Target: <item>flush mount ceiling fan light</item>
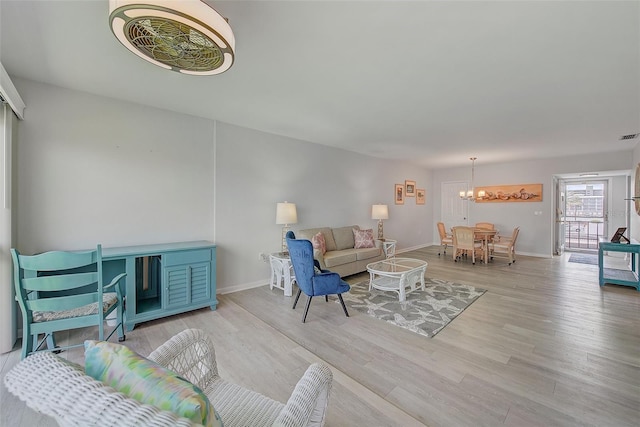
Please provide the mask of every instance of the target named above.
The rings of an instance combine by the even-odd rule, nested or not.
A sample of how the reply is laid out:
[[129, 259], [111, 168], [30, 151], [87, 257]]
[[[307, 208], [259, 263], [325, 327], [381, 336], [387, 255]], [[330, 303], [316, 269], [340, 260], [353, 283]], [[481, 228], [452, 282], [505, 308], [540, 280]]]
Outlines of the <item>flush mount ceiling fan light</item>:
[[125, 47], [140, 57], [158, 66], [178, 72], [194, 75], [208, 75], [219, 74], [230, 68], [234, 61], [235, 53], [235, 39], [231, 28], [226, 20], [212, 8], [200, 0], [109, 0], [109, 21], [112, 32]]

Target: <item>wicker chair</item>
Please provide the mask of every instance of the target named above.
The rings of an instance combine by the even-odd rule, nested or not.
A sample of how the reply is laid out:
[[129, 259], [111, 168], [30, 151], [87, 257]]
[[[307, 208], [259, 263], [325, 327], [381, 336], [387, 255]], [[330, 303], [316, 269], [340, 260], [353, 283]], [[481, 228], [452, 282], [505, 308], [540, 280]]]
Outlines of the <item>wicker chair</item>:
[[[178, 334], [150, 354], [148, 358], [176, 372], [203, 390], [224, 422], [225, 427], [242, 426], [281, 426], [285, 427], [304, 426], [323, 426], [332, 380], [332, 372], [326, 365], [315, 363], [310, 366], [297, 384], [286, 405], [222, 379], [218, 375], [214, 347], [202, 330], [190, 329]], [[5, 377], [5, 384], [9, 391], [27, 403], [32, 408], [54, 418], [62, 426], [194, 426], [190, 421], [153, 406], [143, 404], [120, 393], [85, 374], [83, 368], [49, 352], [39, 352], [28, 357], [16, 365]]]
[[515, 247], [520, 227], [515, 227], [511, 236], [503, 236], [497, 235], [489, 246], [490, 254], [490, 259], [499, 258], [505, 258], [509, 260], [508, 265], [516, 262], [515, 253]]
[[[446, 256], [446, 250], [448, 246], [453, 246], [453, 238], [452, 234], [447, 233], [446, 230], [445, 226], [443, 222], [438, 222], [437, 225], [438, 230], [440, 238], [442, 249], [443, 247], [443, 252]], [[438, 255], [439, 257], [441, 253], [439, 250]]]

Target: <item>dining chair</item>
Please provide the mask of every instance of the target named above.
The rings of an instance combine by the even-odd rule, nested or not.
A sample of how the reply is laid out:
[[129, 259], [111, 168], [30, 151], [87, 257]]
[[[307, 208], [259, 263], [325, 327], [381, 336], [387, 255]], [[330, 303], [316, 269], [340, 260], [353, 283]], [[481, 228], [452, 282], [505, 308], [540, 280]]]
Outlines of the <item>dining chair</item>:
[[480, 252], [482, 258], [483, 248], [482, 241], [476, 240], [474, 233], [474, 228], [465, 226], [457, 226], [453, 228], [453, 259], [456, 263], [462, 256], [471, 253], [472, 259], [472, 264], [475, 265], [476, 253]]
[[[11, 249], [14, 268], [14, 283], [16, 298], [21, 310], [23, 322], [23, 333], [21, 359], [23, 359], [31, 353], [45, 349], [43, 344], [48, 343], [46, 350], [55, 351], [84, 345], [81, 343], [52, 348], [54, 332], [94, 326], [98, 327], [98, 340], [105, 340], [104, 322], [107, 316], [116, 309], [117, 324], [105, 339], [110, 337], [117, 331], [119, 341], [125, 341], [123, 322], [123, 299], [119, 281], [127, 275], [122, 273], [113, 278], [108, 285], [103, 286], [102, 251], [100, 244], [95, 250], [76, 252], [53, 251], [35, 255], [22, 255], [15, 249]], [[40, 333], [45, 336], [39, 341]]]
[[325, 296], [325, 300], [328, 301], [328, 295], [337, 295], [339, 299], [346, 317], [350, 317], [341, 294], [350, 290], [350, 285], [342, 280], [339, 274], [328, 270], [320, 270], [318, 261], [313, 259], [313, 247], [310, 241], [305, 239], [296, 239], [292, 231], [288, 231], [286, 237], [286, 241], [297, 282], [299, 289], [292, 308], [295, 309], [301, 293], [304, 292], [307, 296], [307, 302], [303, 316], [302, 322], [305, 323], [313, 296]]
[[496, 235], [493, 240], [489, 245], [490, 255], [490, 259], [497, 258], [504, 258], [509, 260], [509, 266], [516, 261], [515, 256], [515, 247], [520, 227], [515, 227], [511, 236], [504, 236]]
[[[438, 230], [440, 237], [440, 243], [443, 249], [443, 252], [446, 256], [446, 250], [448, 246], [453, 245], [453, 239], [452, 234], [446, 232], [446, 230], [445, 226], [443, 222], [438, 222], [437, 224]], [[440, 256], [441, 252], [438, 252], [438, 256]]]

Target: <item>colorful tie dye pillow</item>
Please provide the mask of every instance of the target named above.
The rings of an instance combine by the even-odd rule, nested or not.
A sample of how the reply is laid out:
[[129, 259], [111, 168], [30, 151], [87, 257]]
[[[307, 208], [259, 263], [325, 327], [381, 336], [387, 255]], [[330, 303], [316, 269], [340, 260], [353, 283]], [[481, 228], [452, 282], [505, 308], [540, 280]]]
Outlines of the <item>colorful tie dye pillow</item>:
[[85, 350], [85, 371], [87, 375], [142, 403], [151, 405], [191, 420], [192, 422], [210, 427], [224, 427], [222, 422], [204, 393], [197, 387], [174, 372], [164, 367], [139, 355], [123, 345], [101, 341], [86, 340], [84, 344]]
[[366, 248], [374, 248], [375, 246], [374, 238], [372, 229], [360, 230], [354, 228], [353, 230], [355, 243], [354, 247], [355, 249]]

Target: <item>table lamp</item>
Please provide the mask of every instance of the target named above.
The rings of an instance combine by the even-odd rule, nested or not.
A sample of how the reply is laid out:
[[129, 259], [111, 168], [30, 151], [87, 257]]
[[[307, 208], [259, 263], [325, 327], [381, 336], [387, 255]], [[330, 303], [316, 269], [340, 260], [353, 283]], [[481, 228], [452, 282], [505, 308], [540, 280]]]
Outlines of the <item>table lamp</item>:
[[276, 214], [276, 225], [284, 225], [282, 228], [282, 253], [288, 253], [286, 242], [286, 232], [290, 229], [289, 225], [297, 223], [297, 214], [296, 205], [285, 201], [277, 203]]
[[383, 239], [383, 220], [389, 218], [388, 210], [388, 206], [383, 204], [373, 204], [371, 214], [372, 219], [378, 219], [378, 239]]

